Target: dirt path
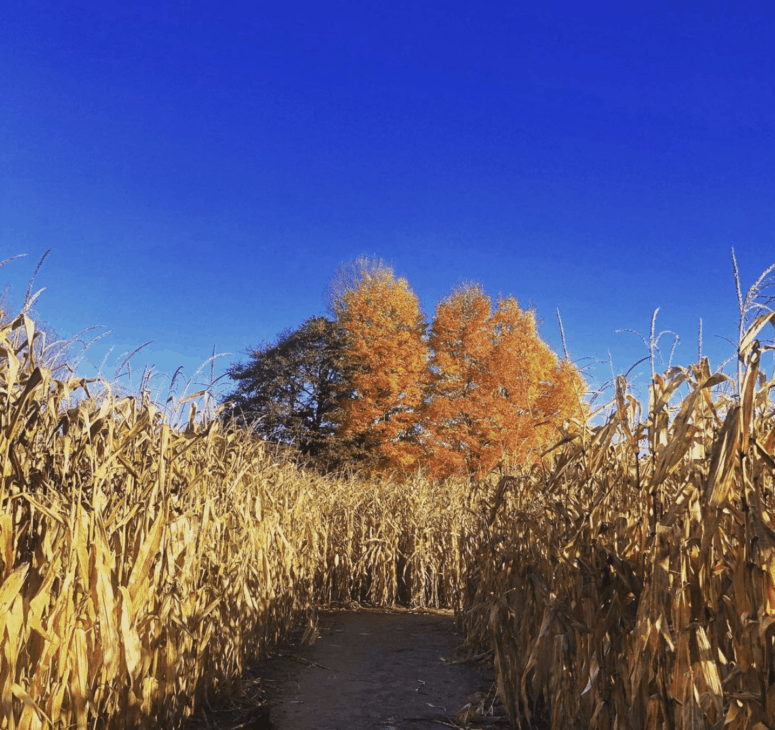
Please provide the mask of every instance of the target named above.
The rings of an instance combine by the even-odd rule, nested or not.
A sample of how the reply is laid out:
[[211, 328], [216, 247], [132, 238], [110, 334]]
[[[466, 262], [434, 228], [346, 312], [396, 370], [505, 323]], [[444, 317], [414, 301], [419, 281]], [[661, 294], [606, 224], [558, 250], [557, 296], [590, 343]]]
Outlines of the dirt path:
[[[469, 704], [470, 727], [506, 727], [505, 723], [493, 721], [491, 703], [492, 673], [486, 665], [463, 661], [463, 637], [456, 627], [451, 614], [399, 612], [363, 609], [359, 611], [321, 613], [318, 626], [319, 636], [312, 646], [290, 645], [279, 650], [278, 654], [255, 665], [243, 680], [243, 714], [236, 723], [236, 715], [219, 720], [215, 714], [205, 719], [206, 727], [233, 730], [438, 730], [440, 726], [465, 727], [466, 719], [458, 713]], [[245, 715], [244, 706], [253, 697], [254, 711]], [[255, 710], [259, 693], [265, 706]]]

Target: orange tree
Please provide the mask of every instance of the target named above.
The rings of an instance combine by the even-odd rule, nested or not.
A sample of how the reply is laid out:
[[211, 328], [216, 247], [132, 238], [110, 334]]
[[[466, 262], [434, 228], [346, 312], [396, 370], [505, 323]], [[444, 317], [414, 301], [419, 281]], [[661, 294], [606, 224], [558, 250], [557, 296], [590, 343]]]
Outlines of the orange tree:
[[460, 287], [438, 304], [429, 337], [429, 344], [432, 354], [430, 362], [429, 395], [425, 405], [423, 417], [423, 436], [426, 466], [432, 474], [472, 473], [483, 460], [490, 462], [484, 452], [496, 448], [494, 424], [489, 416], [494, 395], [488, 370], [494, 347], [492, 327], [492, 302], [479, 285], [466, 284]]
[[561, 435], [560, 428], [572, 419], [582, 417], [582, 407], [580, 397], [586, 387], [577, 368], [567, 360], [559, 360], [557, 356], [540, 337], [534, 310], [521, 310], [516, 298], [508, 297], [500, 301], [492, 319], [496, 343], [493, 351], [491, 370], [497, 380], [493, 414], [502, 427], [501, 442], [506, 452], [523, 462], [537, 461], [541, 451]]
[[390, 267], [381, 263], [377, 266], [364, 267], [335, 298], [332, 304], [344, 341], [345, 357], [349, 364], [351, 395], [341, 400], [335, 417], [338, 423], [337, 434], [345, 444], [356, 444], [369, 459], [371, 468], [411, 471], [417, 464], [418, 412], [424, 400], [428, 353], [425, 335], [426, 325], [417, 298], [405, 278], [397, 278]]
[[489, 472], [506, 454], [526, 463], [538, 460], [541, 450], [560, 435], [560, 426], [582, 413], [579, 396], [584, 386], [577, 369], [566, 361], [561, 362], [539, 335], [534, 312], [522, 310], [514, 297], [499, 300], [495, 308], [480, 285], [467, 284], [460, 287], [438, 305], [429, 337], [431, 351], [429, 389], [423, 418], [426, 465], [433, 476], [442, 477], [452, 474], [479, 474]]

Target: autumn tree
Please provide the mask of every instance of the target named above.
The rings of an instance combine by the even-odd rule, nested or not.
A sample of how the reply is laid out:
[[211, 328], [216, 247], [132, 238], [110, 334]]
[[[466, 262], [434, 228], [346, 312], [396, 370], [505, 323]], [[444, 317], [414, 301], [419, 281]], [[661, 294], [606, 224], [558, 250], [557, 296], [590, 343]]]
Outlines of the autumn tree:
[[347, 293], [359, 288], [367, 276], [372, 276], [387, 273], [393, 274], [393, 269], [384, 259], [375, 256], [361, 255], [355, 258], [339, 263], [323, 294], [324, 303], [329, 313], [336, 317], [344, 303], [344, 298]]
[[478, 284], [466, 284], [457, 288], [452, 294], [437, 305], [429, 339], [429, 346], [432, 353], [430, 364], [430, 397], [425, 405], [423, 421], [426, 464], [434, 474], [469, 473], [476, 471], [483, 462], [489, 462], [486, 451], [496, 448], [496, 440], [491, 430], [493, 425], [489, 415], [494, 394], [490, 382], [489, 368], [494, 345], [491, 321], [493, 303]]
[[337, 434], [345, 444], [355, 444], [370, 456], [370, 467], [408, 471], [416, 466], [418, 455], [418, 413], [424, 398], [427, 367], [427, 345], [424, 338], [426, 326], [417, 297], [404, 278], [395, 276], [393, 269], [382, 262], [367, 259], [368, 266], [354, 266], [346, 286], [331, 300], [344, 343], [346, 360], [351, 372], [351, 395], [342, 398], [336, 418], [338, 423]]
[[522, 310], [514, 297], [508, 297], [500, 300], [493, 316], [495, 343], [491, 360], [491, 369], [496, 378], [496, 397], [493, 403], [493, 416], [503, 428], [501, 442], [506, 453], [523, 463], [537, 461], [542, 451], [561, 436], [561, 430], [570, 420], [581, 416], [580, 397], [586, 389], [578, 369], [566, 360], [561, 360], [540, 337], [535, 310]]
[[345, 456], [335, 437], [335, 426], [332, 415], [349, 386], [339, 329], [333, 321], [323, 317], [311, 317], [295, 330], [286, 330], [273, 342], [249, 349], [247, 362], [234, 363], [226, 373], [236, 384], [236, 389], [225, 398], [227, 417], [234, 417], [244, 425], [249, 425], [265, 440], [275, 443], [293, 445], [320, 465], [331, 466]]
[[431, 473], [441, 477], [453, 474], [487, 473], [507, 454], [523, 462], [535, 461], [543, 448], [558, 437], [560, 427], [579, 410], [578, 392], [584, 386], [575, 367], [559, 360], [539, 335], [534, 311], [523, 311], [513, 297], [500, 299], [495, 306], [479, 284], [467, 284], [460, 287], [438, 305], [429, 337], [431, 351], [429, 396], [424, 411], [426, 462]]

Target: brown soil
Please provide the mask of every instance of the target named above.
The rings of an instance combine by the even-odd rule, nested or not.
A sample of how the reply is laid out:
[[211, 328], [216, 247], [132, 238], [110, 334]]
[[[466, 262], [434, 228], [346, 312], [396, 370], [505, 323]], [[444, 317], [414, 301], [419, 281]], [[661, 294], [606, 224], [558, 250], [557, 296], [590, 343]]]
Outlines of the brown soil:
[[223, 701], [215, 710], [191, 722], [189, 730], [208, 727], [213, 730], [430, 730], [441, 727], [508, 727], [492, 704], [493, 674], [486, 660], [466, 660], [463, 637], [449, 612], [419, 613], [370, 609], [320, 613], [315, 644], [301, 645], [301, 636], [279, 650], [275, 655], [256, 664], [245, 674], [239, 695]]

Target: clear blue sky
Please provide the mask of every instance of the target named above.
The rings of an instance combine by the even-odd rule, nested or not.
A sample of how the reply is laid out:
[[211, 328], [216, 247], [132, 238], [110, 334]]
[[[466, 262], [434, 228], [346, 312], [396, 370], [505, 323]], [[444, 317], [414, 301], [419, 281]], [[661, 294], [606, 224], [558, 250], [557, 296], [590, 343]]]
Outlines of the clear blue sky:
[[[6, 0], [0, 8], [0, 258], [25, 251], [31, 256], [0, 271], [0, 281], [21, 297], [38, 256], [53, 249], [36, 283], [47, 288], [37, 309], [63, 336], [97, 323], [109, 327], [116, 356], [150, 339], [156, 341], [137, 358], [169, 373], [182, 364], [190, 374], [215, 348], [238, 356], [248, 347], [323, 311], [322, 292], [338, 263], [366, 252], [386, 259], [413, 284], [427, 311], [461, 279], [480, 280], [490, 293], [512, 294], [539, 309], [545, 338], [559, 347], [554, 308], [560, 307], [573, 356], [606, 358], [609, 350], [619, 373], [646, 353], [634, 336], [613, 333], [618, 327], [648, 331], [651, 312], [661, 306], [659, 324], [682, 335], [677, 361], [694, 360], [698, 319], [704, 317], [706, 351], [716, 364], [730, 349], [717, 335], [734, 336], [736, 312], [729, 251], [734, 245], [746, 285], [775, 259], [775, 7], [770, 3], [384, 2], [150, 2]], [[98, 362], [105, 350], [101, 342], [90, 358]]]

